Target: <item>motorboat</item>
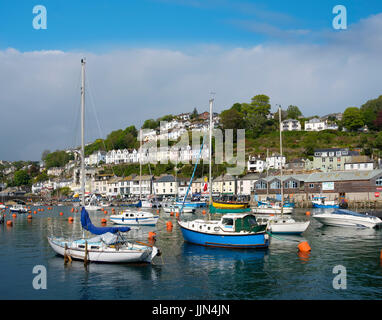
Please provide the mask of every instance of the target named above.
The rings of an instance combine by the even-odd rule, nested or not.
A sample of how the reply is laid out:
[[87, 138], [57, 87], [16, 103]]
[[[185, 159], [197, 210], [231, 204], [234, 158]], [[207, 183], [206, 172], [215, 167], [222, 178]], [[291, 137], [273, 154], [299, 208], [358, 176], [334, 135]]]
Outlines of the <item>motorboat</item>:
[[338, 201], [334, 200], [327, 200], [326, 197], [322, 196], [318, 197], [313, 197], [312, 202], [313, 209], [314, 208], [338, 208], [340, 207]]
[[265, 223], [268, 225], [267, 230], [275, 234], [301, 234], [306, 231], [310, 224], [310, 221], [297, 221], [291, 217], [285, 216], [256, 216], [259, 223]]
[[88, 204], [90, 205], [85, 205], [85, 209], [91, 211], [103, 210], [103, 207], [102, 206], [93, 204]]
[[160, 251], [157, 247], [136, 242], [129, 241], [124, 237], [123, 233], [130, 231], [130, 227], [97, 227], [93, 226], [87, 212], [83, 206], [81, 213], [81, 224], [84, 229], [95, 235], [89, 238], [71, 239], [67, 239], [60, 237], [48, 236], [48, 242], [54, 251], [59, 255], [73, 259], [80, 260], [85, 260], [91, 262], [116, 263], [129, 263], [140, 262], [151, 263], [155, 256], [160, 255]]
[[366, 212], [365, 214], [343, 209], [337, 209], [331, 212], [317, 213], [313, 215], [313, 218], [325, 225], [334, 226], [350, 227], [365, 228], [371, 228], [380, 227], [382, 224], [382, 220], [378, 217], [370, 215]]
[[234, 214], [226, 214], [219, 220], [206, 220], [200, 219], [189, 221], [178, 221], [184, 240], [190, 243], [206, 246], [215, 247], [250, 249], [259, 248], [267, 248], [269, 245], [269, 236], [266, 232], [267, 224], [258, 224], [254, 215], [245, 213], [241, 214], [236, 213]]
[[161, 207], [161, 203], [157, 201], [151, 200], [142, 200], [142, 208], [157, 208]]
[[256, 214], [266, 214], [270, 215], [271, 214], [275, 215], [288, 214], [292, 214], [294, 208], [292, 207], [282, 207], [282, 206], [281, 202], [276, 202], [274, 203], [262, 203], [256, 207], [252, 208], [252, 212]]
[[[181, 210], [182, 205], [178, 205], [166, 203], [164, 205], [163, 203], [163, 208], [164, 212], [169, 213], [173, 212], [175, 213], [179, 213]], [[195, 213], [196, 211], [196, 209], [192, 207], [183, 207], [182, 213]]]
[[176, 205], [180, 206], [184, 205], [185, 208], [199, 208], [206, 207], [207, 205], [207, 203], [202, 201], [185, 201], [183, 204], [183, 201], [178, 201], [177, 200]]
[[23, 213], [27, 213], [28, 211], [27, 207], [24, 206], [20, 204], [16, 204], [14, 205], [9, 208], [10, 212]]
[[126, 225], [139, 225], [154, 226], [158, 223], [159, 215], [154, 215], [153, 213], [141, 211], [125, 210], [120, 213], [121, 214], [111, 215], [110, 217], [110, 221], [115, 224]]

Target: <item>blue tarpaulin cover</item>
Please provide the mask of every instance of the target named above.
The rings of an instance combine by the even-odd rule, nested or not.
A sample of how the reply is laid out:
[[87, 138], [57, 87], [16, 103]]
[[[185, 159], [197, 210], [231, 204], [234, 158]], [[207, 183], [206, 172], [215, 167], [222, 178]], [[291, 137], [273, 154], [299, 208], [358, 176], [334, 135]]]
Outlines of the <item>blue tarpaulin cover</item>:
[[113, 233], [130, 231], [130, 227], [96, 227], [93, 225], [91, 221], [88, 213], [84, 207], [82, 207], [81, 216], [81, 223], [83, 228], [93, 234], [100, 235], [104, 234], [108, 232]]

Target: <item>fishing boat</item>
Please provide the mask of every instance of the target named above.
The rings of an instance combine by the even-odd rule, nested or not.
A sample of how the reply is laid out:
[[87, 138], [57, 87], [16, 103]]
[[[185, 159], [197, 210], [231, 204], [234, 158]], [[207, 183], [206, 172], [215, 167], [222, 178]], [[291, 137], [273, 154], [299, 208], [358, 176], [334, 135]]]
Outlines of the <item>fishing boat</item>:
[[256, 214], [266, 214], [270, 215], [271, 214], [275, 215], [288, 214], [292, 214], [293, 210], [293, 207], [283, 207], [282, 203], [280, 202], [277, 202], [273, 203], [263, 203], [259, 205], [256, 207], [252, 208], [252, 212]]
[[123, 233], [131, 230], [131, 227], [95, 227], [91, 221], [88, 213], [85, 208], [85, 168], [84, 153], [85, 145], [84, 141], [85, 99], [85, 60], [81, 59], [82, 70], [81, 99], [81, 123], [82, 127], [81, 134], [81, 189], [82, 193], [81, 200], [82, 205], [81, 216], [81, 224], [83, 229], [97, 236], [89, 238], [83, 237], [79, 239], [66, 239], [61, 237], [49, 236], [48, 241], [53, 250], [58, 254], [65, 257], [63, 259], [77, 259], [85, 262], [89, 261], [111, 263], [146, 262], [150, 263], [155, 256], [160, 254], [159, 250], [155, 246], [129, 241], [124, 237]]
[[214, 247], [237, 248], [245, 249], [266, 248], [269, 246], [269, 236], [266, 232], [266, 224], [259, 225], [256, 220], [255, 216], [251, 214], [226, 214], [219, 220], [205, 220], [199, 219], [191, 221], [178, 221], [184, 240], [187, 242], [200, 245]]
[[151, 263], [154, 257], [161, 254], [159, 249], [154, 246], [128, 241], [122, 233], [130, 231], [130, 227], [95, 227], [92, 223], [88, 214], [83, 206], [81, 213], [81, 220], [82, 228], [97, 236], [86, 238], [82, 238], [73, 240], [60, 237], [48, 237], [48, 241], [53, 250], [58, 254], [62, 256], [78, 260], [82, 260], [92, 262], [115, 263], [127, 263], [142, 262]]
[[28, 211], [27, 207], [24, 206], [20, 204], [16, 204], [14, 205], [9, 208], [10, 212], [21, 213], [27, 213]]
[[338, 201], [334, 200], [327, 200], [326, 197], [322, 196], [317, 196], [319, 197], [313, 197], [312, 202], [313, 209], [314, 208], [338, 208], [340, 207]]
[[241, 213], [250, 212], [252, 211], [251, 208], [244, 208], [234, 209], [220, 208], [216, 208], [212, 205], [209, 205], [209, 212], [213, 214], [217, 213], [219, 214], [236, 213]]
[[313, 218], [325, 225], [334, 226], [348, 227], [365, 228], [371, 228], [380, 227], [382, 224], [382, 220], [378, 217], [365, 213], [365, 214], [343, 209], [337, 209], [331, 212], [317, 213], [313, 215]]
[[[219, 220], [210, 220], [210, 212], [207, 220], [199, 219], [188, 221], [181, 220], [182, 206], [178, 221], [183, 237], [186, 242], [204, 246], [231, 248], [251, 249], [268, 248], [269, 244], [269, 236], [266, 231], [266, 225], [259, 225], [254, 215], [250, 213], [242, 213], [226, 214]], [[213, 124], [212, 119], [212, 111], [213, 99], [210, 99], [210, 115], [209, 138], [209, 185], [212, 186], [212, 128]], [[204, 137], [189, 185], [183, 200], [184, 204], [190, 189], [201, 154], [204, 144]], [[212, 191], [209, 194], [211, 204], [213, 203], [212, 198]]]
[[153, 213], [141, 211], [125, 210], [120, 213], [121, 214], [111, 215], [109, 220], [115, 224], [126, 225], [137, 225], [154, 226], [158, 223], [159, 215], [154, 215]]
[[228, 201], [217, 200], [216, 200], [212, 202], [213, 207], [221, 209], [244, 209], [249, 207], [249, 202]]

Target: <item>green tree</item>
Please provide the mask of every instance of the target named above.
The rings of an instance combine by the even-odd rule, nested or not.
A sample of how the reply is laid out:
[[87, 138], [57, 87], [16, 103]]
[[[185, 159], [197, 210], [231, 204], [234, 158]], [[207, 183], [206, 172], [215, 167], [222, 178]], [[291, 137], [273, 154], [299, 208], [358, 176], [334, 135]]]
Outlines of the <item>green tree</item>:
[[196, 106], [193, 110], [193, 112], [191, 114], [190, 118], [193, 120], [198, 118], [198, 112], [196, 108]]
[[269, 103], [270, 99], [268, 96], [261, 94], [262, 95], [257, 95], [252, 98], [250, 104], [244, 103], [242, 104], [241, 108], [247, 128], [251, 130], [255, 136], [258, 136], [262, 131], [267, 121], [267, 118], [270, 113], [271, 104]]
[[58, 167], [62, 167], [66, 165], [69, 161], [74, 159], [74, 158], [73, 154], [65, 152], [66, 151], [56, 151], [47, 155], [45, 159], [45, 164], [46, 168]]
[[287, 107], [287, 117], [290, 119], [298, 119], [302, 114], [300, 110], [297, 106], [291, 105]]
[[363, 126], [364, 124], [363, 116], [359, 108], [355, 107], [350, 107], [345, 110], [345, 111], [343, 115], [342, 123], [344, 127], [350, 131], [355, 131]]
[[23, 186], [30, 185], [30, 181], [31, 181], [30, 177], [27, 171], [25, 170], [19, 170], [14, 173], [14, 185], [17, 186]]
[[243, 116], [236, 108], [233, 108], [226, 110], [221, 113], [220, 116], [223, 129], [243, 129], [244, 127], [244, 121]]
[[382, 110], [382, 95], [375, 99], [373, 99], [368, 101], [364, 104], [360, 108], [364, 122], [368, 127], [369, 129], [373, 130], [377, 130], [376, 124], [375, 122], [377, 118], [377, 113]]
[[144, 125], [143, 123], [142, 129], [155, 129], [159, 127], [159, 122], [153, 119], [147, 119], [149, 120], [145, 120]]

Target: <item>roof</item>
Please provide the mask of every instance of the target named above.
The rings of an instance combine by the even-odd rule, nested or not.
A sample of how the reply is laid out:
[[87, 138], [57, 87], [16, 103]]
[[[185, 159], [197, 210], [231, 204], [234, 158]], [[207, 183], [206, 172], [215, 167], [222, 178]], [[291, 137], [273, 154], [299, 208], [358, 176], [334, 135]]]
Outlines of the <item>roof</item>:
[[240, 180], [258, 180], [260, 178], [260, 174], [254, 173], [249, 173], [239, 179]]
[[160, 177], [156, 180], [154, 181], [157, 182], [175, 182], [175, 177], [171, 175], [164, 175]]
[[228, 174], [223, 175], [225, 174], [222, 175], [213, 180], [214, 182], [227, 181], [235, 181], [236, 179], [236, 178]]

